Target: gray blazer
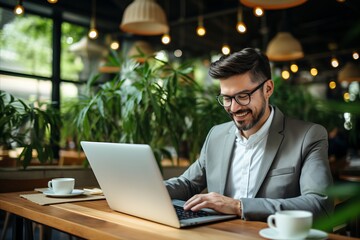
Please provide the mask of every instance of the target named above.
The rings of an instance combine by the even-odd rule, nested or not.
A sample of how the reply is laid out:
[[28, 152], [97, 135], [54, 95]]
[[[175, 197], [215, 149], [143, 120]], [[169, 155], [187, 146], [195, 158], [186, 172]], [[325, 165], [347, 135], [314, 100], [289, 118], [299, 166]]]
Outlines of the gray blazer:
[[[274, 118], [270, 128], [264, 156], [262, 160], [257, 182], [255, 188], [255, 198], [241, 198], [244, 219], [265, 221], [268, 216], [280, 210], [301, 209], [313, 212], [314, 217], [329, 215], [333, 209], [333, 202], [326, 194], [326, 190], [332, 183], [332, 178], [329, 167], [328, 158], [328, 139], [326, 129], [319, 125], [285, 117], [279, 109], [274, 107]], [[233, 122], [228, 122], [223, 124], [215, 126], [210, 130], [202, 148], [200, 156], [180, 177], [170, 179], [164, 182], [172, 198], [186, 200], [195, 194], [200, 193], [207, 188], [207, 192], [216, 192], [224, 195], [235, 141], [235, 126]]]

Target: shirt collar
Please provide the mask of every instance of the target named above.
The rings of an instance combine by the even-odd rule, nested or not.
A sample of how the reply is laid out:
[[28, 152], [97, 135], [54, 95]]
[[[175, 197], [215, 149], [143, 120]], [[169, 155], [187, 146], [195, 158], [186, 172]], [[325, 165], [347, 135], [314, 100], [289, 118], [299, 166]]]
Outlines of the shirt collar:
[[253, 144], [259, 141], [265, 137], [268, 134], [270, 126], [274, 116], [274, 110], [272, 106], [270, 104], [270, 114], [268, 118], [265, 122], [257, 132], [253, 134], [247, 139], [241, 135], [240, 131], [237, 128], [235, 129], [236, 141], [242, 144], [249, 145], [249, 144]]

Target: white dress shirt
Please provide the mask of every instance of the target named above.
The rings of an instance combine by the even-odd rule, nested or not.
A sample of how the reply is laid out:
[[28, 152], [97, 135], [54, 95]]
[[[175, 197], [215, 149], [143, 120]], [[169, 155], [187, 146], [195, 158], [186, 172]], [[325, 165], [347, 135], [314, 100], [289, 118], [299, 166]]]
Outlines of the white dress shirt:
[[264, 152], [268, 136], [270, 126], [274, 115], [272, 107], [271, 108], [271, 113], [269, 117], [264, 124], [256, 133], [252, 135], [247, 139], [241, 135], [238, 129], [236, 129], [236, 137], [234, 150], [231, 164], [229, 172], [228, 179], [225, 191], [225, 195], [236, 199], [245, 198], [250, 198], [254, 197], [254, 189]]

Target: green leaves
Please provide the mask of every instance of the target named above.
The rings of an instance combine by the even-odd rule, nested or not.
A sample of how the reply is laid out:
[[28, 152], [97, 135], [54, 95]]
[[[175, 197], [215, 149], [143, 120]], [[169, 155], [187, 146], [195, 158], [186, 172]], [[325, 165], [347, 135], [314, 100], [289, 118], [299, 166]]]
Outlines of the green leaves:
[[334, 199], [341, 203], [336, 204], [334, 213], [329, 217], [325, 216], [315, 221], [313, 227], [317, 229], [321, 229], [327, 231], [332, 232], [334, 227], [347, 223], [351, 221], [356, 221], [356, 219], [360, 213], [360, 207], [359, 209], [360, 201], [360, 189], [358, 183], [343, 183], [341, 184], [337, 184], [328, 189], [328, 195]]
[[[219, 107], [219, 111], [211, 111], [217, 105], [214, 92], [207, 98], [205, 89], [200, 86], [193, 78], [193, 66], [190, 62], [179, 65], [175, 65], [157, 59], [153, 57], [147, 57], [145, 62], [140, 64], [132, 59], [122, 59], [113, 53], [110, 61], [110, 65], [118, 63], [121, 70], [111, 81], [100, 84], [93, 77], [88, 83], [88, 90], [86, 96], [83, 96], [74, 108], [78, 109], [76, 116], [76, 130], [79, 140], [144, 143], [151, 145], [157, 155], [157, 160], [161, 160], [160, 155], [165, 156], [166, 152], [165, 147], [174, 147], [179, 154], [185, 144], [191, 153], [187, 152], [185, 157], [192, 157], [191, 160], [195, 160], [211, 124], [224, 117], [228, 120], [227, 116]], [[203, 103], [209, 100], [209, 104]]]
[[34, 106], [14, 97], [10, 94], [0, 90], [0, 145], [4, 145], [8, 148], [17, 147], [23, 147], [23, 151], [20, 155], [19, 160], [25, 169], [30, 163], [33, 157], [33, 152], [37, 153], [37, 157], [41, 163], [52, 161], [53, 157], [52, 145], [59, 134], [60, 124], [60, 117], [59, 113], [48, 105], [43, 105], [39, 107]]

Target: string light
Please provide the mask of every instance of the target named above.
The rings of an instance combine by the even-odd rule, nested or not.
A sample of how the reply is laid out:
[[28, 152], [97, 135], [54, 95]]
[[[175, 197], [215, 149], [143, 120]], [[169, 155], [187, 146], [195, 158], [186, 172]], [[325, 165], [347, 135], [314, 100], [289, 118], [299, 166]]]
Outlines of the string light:
[[329, 88], [331, 89], [335, 89], [336, 87], [336, 82], [335, 81], [331, 81], [329, 84]]
[[91, 28], [88, 34], [89, 38], [92, 39], [96, 39], [98, 37], [98, 33], [96, 29], [95, 28]]
[[292, 65], [291, 63], [290, 70], [294, 73], [298, 72], [298, 68], [297, 64], [293, 63]]
[[240, 7], [238, 10], [238, 20], [237, 25], [236, 27], [238, 32], [241, 33], [245, 33], [247, 29], [246, 28], [245, 22], [244, 24], [242, 17], [243, 18], [242, 8]]
[[22, 0], [19, 0], [17, 5], [16, 5], [14, 9], [14, 13], [17, 15], [22, 15], [24, 12], [24, 8], [22, 2]]
[[318, 75], [318, 70], [314, 67], [310, 69], [310, 74], [315, 77], [316, 76]]
[[253, 12], [256, 17], [260, 17], [263, 16], [264, 12], [262, 8], [261, 7], [257, 7], [255, 8], [254, 8]]
[[198, 26], [196, 30], [198, 36], [204, 36], [206, 34], [206, 30], [203, 24], [203, 17], [201, 16], [199, 16], [198, 21]]
[[352, 55], [353, 59], [355, 60], [359, 59], [359, 53], [355, 51], [354, 51]]
[[96, 39], [98, 37], [98, 33], [96, 29], [96, 0], [93, 0], [92, 3], [92, 15], [90, 23], [90, 30], [88, 34], [89, 38], [92, 39]]
[[222, 52], [225, 56], [226, 55], [230, 54], [230, 47], [226, 44], [225, 43], [222, 47]]
[[162, 37], [161, 39], [162, 43], [166, 45], [170, 43], [171, 41], [170, 35], [167, 33], [165, 33]]
[[110, 44], [110, 48], [114, 50], [115, 50], [119, 49], [120, 45], [118, 41], [114, 41]]
[[182, 56], [182, 51], [179, 49], [178, 49], [174, 51], [174, 56], [179, 58], [180, 57]]
[[287, 70], [283, 70], [281, 73], [281, 75], [284, 80], [288, 80], [290, 77], [290, 72]]
[[339, 65], [339, 63], [336, 57], [333, 57], [331, 60], [331, 64], [333, 68], [337, 68]]

